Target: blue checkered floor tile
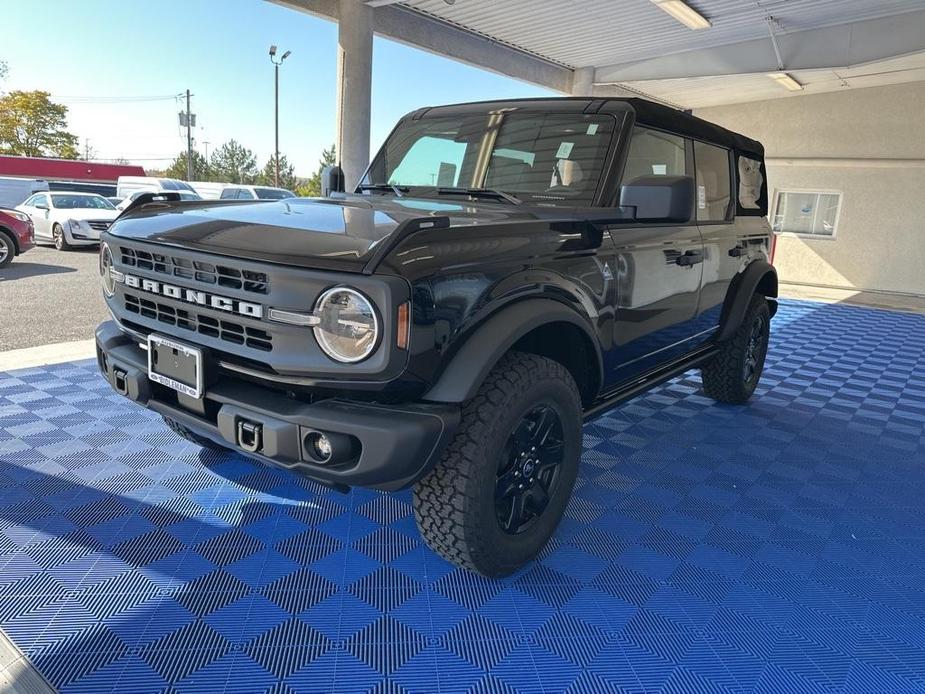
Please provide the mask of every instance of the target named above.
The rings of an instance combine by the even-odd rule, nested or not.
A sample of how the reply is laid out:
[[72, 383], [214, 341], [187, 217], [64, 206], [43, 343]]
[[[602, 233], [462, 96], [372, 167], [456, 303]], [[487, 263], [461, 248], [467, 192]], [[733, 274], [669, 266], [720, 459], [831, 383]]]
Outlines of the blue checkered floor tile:
[[239, 692], [617, 692], [923, 692], [925, 684], [925, 317], [862, 308], [785, 302], [774, 324], [774, 341], [763, 383], [749, 406], [720, 406], [702, 396], [691, 373], [586, 426], [582, 472], [565, 520], [544, 556], [508, 580], [490, 581], [455, 569], [423, 547], [414, 525], [409, 496], [357, 490], [346, 496], [236, 456], [205, 453], [170, 433], [156, 416], [115, 396], [90, 361], [0, 374], [0, 626], [50, 682], [65, 692], [230, 691]]

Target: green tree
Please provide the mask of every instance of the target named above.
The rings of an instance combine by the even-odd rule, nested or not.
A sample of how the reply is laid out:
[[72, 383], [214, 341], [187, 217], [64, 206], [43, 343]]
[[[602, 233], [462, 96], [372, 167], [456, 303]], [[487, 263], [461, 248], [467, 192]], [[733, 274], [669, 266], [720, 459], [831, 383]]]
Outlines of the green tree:
[[[279, 169], [279, 187], [294, 190], [297, 184], [297, 180], [294, 172], [294, 168], [285, 155], [281, 154], [279, 160], [280, 164]], [[276, 186], [275, 179], [275, 156], [271, 156], [257, 178], [257, 182], [262, 185], [272, 186]]]
[[330, 166], [336, 164], [336, 147], [333, 143], [330, 148], [323, 149], [317, 170], [303, 185], [299, 186], [296, 192], [301, 196], [314, 197], [319, 197], [321, 194], [321, 177], [322, 171], [326, 166]]
[[213, 172], [214, 180], [231, 183], [250, 184], [255, 180], [257, 173], [256, 158], [253, 152], [242, 145], [232, 138], [212, 153], [210, 164]]
[[[201, 181], [211, 181], [213, 175], [212, 168], [203, 155], [194, 150], [192, 154], [193, 176], [192, 180]], [[183, 180], [187, 180], [187, 153], [185, 150], [180, 152], [166, 170], [166, 177]]]
[[52, 156], [74, 159], [78, 156], [77, 146], [79, 138], [67, 131], [67, 106], [52, 103], [48, 92], [38, 90], [29, 92], [16, 90], [0, 98], [0, 153], [33, 157]]

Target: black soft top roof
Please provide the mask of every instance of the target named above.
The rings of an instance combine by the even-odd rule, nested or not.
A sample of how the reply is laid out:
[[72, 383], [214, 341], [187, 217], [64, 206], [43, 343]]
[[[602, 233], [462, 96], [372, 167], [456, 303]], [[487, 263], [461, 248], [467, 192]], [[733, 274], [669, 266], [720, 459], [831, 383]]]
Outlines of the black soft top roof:
[[764, 159], [764, 146], [757, 141], [687, 113], [654, 102], [639, 98], [628, 98], [624, 99], [615, 99], [629, 104], [635, 110], [637, 123], [665, 129], [689, 137], [706, 141], [734, 149], [744, 154], [749, 154], [759, 159]]
[[547, 97], [539, 98], [483, 101], [423, 108], [408, 115], [415, 119], [421, 117], [475, 113], [488, 107], [560, 112], [564, 111], [609, 112], [633, 110], [639, 123], [652, 127], [668, 130], [689, 137], [728, 147], [757, 159], [763, 159], [764, 149], [761, 143], [745, 136], [676, 109], [641, 98], [581, 97]]

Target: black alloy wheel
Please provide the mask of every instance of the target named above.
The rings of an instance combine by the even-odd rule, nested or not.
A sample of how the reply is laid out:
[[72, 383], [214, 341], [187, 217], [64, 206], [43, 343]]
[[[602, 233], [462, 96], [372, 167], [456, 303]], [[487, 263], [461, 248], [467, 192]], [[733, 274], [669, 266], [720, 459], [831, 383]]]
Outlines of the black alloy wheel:
[[547, 404], [540, 404], [527, 412], [511, 434], [502, 453], [495, 490], [495, 507], [500, 527], [507, 534], [516, 535], [526, 530], [541, 516], [548, 506], [550, 497], [555, 494], [560, 477], [559, 473], [564, 453], [562, 422], [555, 410]]

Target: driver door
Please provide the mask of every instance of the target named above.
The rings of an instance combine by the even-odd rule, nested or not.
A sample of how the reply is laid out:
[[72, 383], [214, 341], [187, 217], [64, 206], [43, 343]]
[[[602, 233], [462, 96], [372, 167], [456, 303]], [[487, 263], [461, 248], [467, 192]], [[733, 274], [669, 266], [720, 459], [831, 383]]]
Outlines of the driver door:
[[[613, 381], [619, 383], [666, 364], [690, 351], [694, 344], [694, 323], [702, 281], [703, 241], [695, 219], [683, 224], [637, 224], [610, 228], [616, 258], [615, 277], [617, 288], [617, 298], [614, 345]], [[677, 135], [637, 126], [633, 132], [622, 181], [628, 183], [641, 176], [692, 175], [687, 139]]]

